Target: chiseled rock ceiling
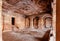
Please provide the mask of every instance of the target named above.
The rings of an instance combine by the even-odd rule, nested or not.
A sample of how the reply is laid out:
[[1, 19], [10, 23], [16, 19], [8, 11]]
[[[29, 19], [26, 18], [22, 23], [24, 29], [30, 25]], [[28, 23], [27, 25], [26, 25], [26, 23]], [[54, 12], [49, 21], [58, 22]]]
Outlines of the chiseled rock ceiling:
[[47, 8], [47, 5], [49, 5], [49, 1], [47, 0], [3, 0], [3, 10], [10, 10], [17, 13], [27, 15], [37, 14], [42, 12], [46, 12]]

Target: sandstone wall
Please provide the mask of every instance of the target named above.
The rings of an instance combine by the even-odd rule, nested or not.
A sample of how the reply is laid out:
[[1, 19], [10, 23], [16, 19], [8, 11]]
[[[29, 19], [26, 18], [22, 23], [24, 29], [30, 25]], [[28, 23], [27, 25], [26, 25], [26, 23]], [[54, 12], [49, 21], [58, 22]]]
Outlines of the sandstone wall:
[[[24, 16], [16, 13], [8, 12], [3, 12], [3, 16], [2, 14], [3, 20], [3, 30], [12, 30], [12, 27], [14, 27], [16, 28], [17, 26], [17, 30], [19, 27], [19, 29], [23, 29], [25, 26], [25, 20]], [[15, 19], [15, 25], [13, 26], [12, 23], [12, 17], [16, 18]]]

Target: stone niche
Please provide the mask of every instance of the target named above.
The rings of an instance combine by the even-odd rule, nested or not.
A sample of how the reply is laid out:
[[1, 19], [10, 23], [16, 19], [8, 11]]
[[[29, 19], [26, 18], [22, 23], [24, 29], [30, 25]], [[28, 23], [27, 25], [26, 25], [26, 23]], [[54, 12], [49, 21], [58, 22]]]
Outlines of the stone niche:
[[52, 16], [51, 15], [46, 13], [46, 14], [37, 15], [27, 16], [29, 17], [25, 18], [25, 20], [26, 26], [25, 24], [26, 28], [39, 29], [48, 28], [52, 27]]

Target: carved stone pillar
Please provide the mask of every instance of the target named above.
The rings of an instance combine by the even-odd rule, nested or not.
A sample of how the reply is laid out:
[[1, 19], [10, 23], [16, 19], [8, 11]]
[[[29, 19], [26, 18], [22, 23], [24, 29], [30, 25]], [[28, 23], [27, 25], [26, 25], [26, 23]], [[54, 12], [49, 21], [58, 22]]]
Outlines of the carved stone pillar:
[[34, 28], [33, 25], [33, 18], [30, 18], [30, 28], [34, 29], [32, 28]]
[[41, 24], [41, 18], [39, 18], [38, 23], [38, 29], [42, 29]]

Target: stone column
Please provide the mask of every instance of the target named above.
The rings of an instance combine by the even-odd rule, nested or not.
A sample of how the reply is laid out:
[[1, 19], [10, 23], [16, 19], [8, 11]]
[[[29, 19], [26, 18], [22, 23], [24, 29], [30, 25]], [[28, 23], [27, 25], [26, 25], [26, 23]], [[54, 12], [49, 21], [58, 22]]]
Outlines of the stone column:
[[44, 19], [42, 17], [40, 20], [41, 24], [40, 28], [41, 26], [41, 29], [44, 29]]
[[30, 28], [34, 29], [32, 28], [34, 28], [33, 25], [33, 18], [30, 17]]
[[39, 17], [38, 25], [38, 29], [42, 29], [41, 24], [41, 19]]

